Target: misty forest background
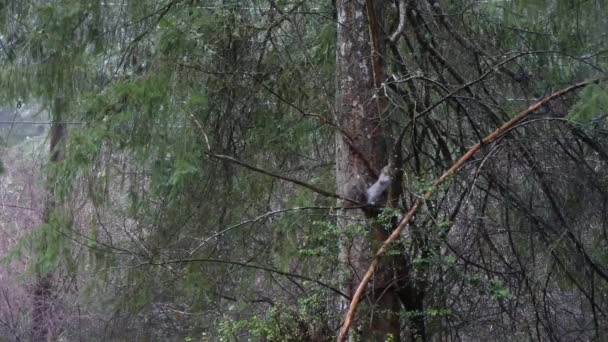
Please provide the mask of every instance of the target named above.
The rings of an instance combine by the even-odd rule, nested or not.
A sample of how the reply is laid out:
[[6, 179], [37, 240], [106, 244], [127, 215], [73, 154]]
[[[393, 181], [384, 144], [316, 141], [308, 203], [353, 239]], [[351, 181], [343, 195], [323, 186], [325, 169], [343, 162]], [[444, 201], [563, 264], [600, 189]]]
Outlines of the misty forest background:
[[[603, 0], [394, 0], [0, 0], [0, 341], [331, 341], [337, 338], [353, 296], [374, 255], [412, 205], [418, 211], [380, 257], [346, 334], [351, 341], [603, 341], [608, 333], [608, 87], [608, 2]], [[391, 176], [390, 187], [379, 206], [365, 205], [365, 189], [377, 180], [386, 164]], [[566, 88], [490, 141], [482, 139], [520, 112]], [[479, 143], [479, 149], [440, 185], [434, 181]]]

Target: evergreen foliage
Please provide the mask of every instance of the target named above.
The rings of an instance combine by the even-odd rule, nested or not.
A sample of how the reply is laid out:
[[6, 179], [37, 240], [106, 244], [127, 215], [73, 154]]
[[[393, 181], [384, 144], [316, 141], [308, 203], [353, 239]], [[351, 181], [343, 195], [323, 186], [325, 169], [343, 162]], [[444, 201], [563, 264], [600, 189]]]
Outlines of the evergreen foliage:
[[[43, 106], [53, 122], [70, 122], [62, 162], [43, 168], [46, 189], [57, 204], [47, 222], [28, 233], [4, 255], [6, 265], [22, 262], [29, 272], [18, 280], [26, 288], [35, 272], [54, 273], [59, 334], [69, 340], [197, 340], [323, 341], [333, 339], [341, 320], [339, 242], [365, 236], [369, 221], [339, 230], [335, 221], [349, 209], [335, 209], [335, 199], [218, 157], [227, 156], [248, 165], [334, 193], [335, 136], [343, 134], [335, 121], [336, 20], [332, 1], [57, 0], [0, 1], [0, 103], [14, 107], [19, 103]], [[391, 254], [406, 256], [417, 285], [424, 288], [424, 312], [401, 311], [404, 323], [423, 318], [430, 338], [452, 340], [552, 340], [599, 339], [607, 328], [608, 290], [607, 177], [607, 93], [605, 82], [554, 102], [488, 147], [430, 199]], [[563, 86], [606, 75], [608, 38], [607, 6], [604, 2], [522, 1], [409, 2], [405, 37], [394, 44], [387, 40], [383, 60], [387, 73], [382, 90], [390, 101], [380, 129], [395, 141], [402, 130], [406, 190], [399, 209], [385, 209], [375, 222], [389, 231], [400, 216], [462, 153], [517, 112]], [[390, 33], [398, 24], [397, 6], [386, 3], [385, 30]], [[24, 322], [20, 328], [1, 330], [16, 340], [28, 337]], [[0, 173], [4, 183], [12, 164], [3, 158]], [[58, 98], [66, 103], [59, 109], [54, 104]]]

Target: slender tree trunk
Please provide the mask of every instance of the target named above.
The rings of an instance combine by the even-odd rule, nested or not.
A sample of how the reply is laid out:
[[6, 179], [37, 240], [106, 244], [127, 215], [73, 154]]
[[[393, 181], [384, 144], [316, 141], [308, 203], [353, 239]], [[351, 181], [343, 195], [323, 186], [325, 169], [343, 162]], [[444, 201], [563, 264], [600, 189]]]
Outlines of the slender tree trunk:
[[[32, 290], [33, 300], [32, 325], [32, 341], [46, 341], [52, 339], [53, 331], [53, 321], [55, 321], [55, 317], [53, 317], [53, 273], [46, 270], [36, 270], [36, 281]], [[65, 129], [62, 119], [62, 112], [64, 109], [64, 103], [62, 98], [56, 97], [51, 109], [52, 117], [52, 123], [50, 131], [50, 144], [49, 157], [50, 163], [59, 163], [63, 158], [63, 141], [65, 133]], [[43, 219], [43, 223], [49, 224], [52, 211], [56, 208], [55, 195], [52, 186], [47, 185], [47, 197], [44, 210]], [[49, 246], [42, 245], [42, 251]]]
[[[375, 63], [381, 51], [375, 51], [378, 55], [372, 57], [372, 48], [367, 9], [363, 1], [337, 0], [337, 57], [336, 76], [337, 82], [336, 121], [348, 137], [341, 133], [336, 136], [336, 177], [338, 193], [345, 194], [350, 198], [363, 200], [366, 188], [375, 181], [375, 177], [387, 163], [387, 149], [380, 118], [385, 106], [384, 102], [376, 98], [375, 80], [383, 79], [381, 64]], [[377, 273], [369, 292], [366, 308], [361, 308], [358, 325], [355, 330], [361, 334], [361, 340], [370, 341], [385, 341], [390, 335], [395, 341], [399, 340], [399, 299], [395, 290], [390, 263], [383, 263], [384, 268]], [[374, 248], [374, 241], [383, 241], [387, 234], [379, 227], [367, 227], [365, 233], [355, 234], [354, 238], [343, 238], [341, 242], [340, 260], [343, 266], [342, 287], [345, 293], [352, 295], [369, 264]], [[338, 223], [342, 229], [350, 229], [361, 222], [365, 215], [361, 212], [351, 211], [343, 212]], [[374, 0], [376, 14], [381, 13], [383, 1]]]

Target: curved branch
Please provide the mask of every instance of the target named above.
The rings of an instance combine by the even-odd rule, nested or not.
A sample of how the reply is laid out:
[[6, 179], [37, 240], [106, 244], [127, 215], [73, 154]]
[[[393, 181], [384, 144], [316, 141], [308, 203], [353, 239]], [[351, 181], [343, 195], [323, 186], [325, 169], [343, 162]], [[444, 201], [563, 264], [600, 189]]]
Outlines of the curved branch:
[[340, 342], [345, 341], [355, 316], [356, 309], [380, 261], [380, 257], [388, 250], [390, 244], [398, 238], [401, 232], [408, 224], [420, 206], [433, 195], [433, 189], [445, 182], [448, 178], [452, 176], [484, 145], [492, 141], [501, 136], [510, 129], [529, 115], [535, 112], [548, 103], [573, 91], [591, 84], [598, 83], [606, 79], [598, 79], [579, 83], [556, 92], [531, 106], [515, 116], [484, 138], [467, 152], [440, 177], [433, 184], [433, 188], [417, 199], [410, 209], [390, 235], [382, 244], [378, 250], [367, 271], [361, 281], [351, 301], [350, 306], [346, 315], [337, 340]]
[[398, 38], [401, 37], [404, 32], [405, 28], [406, 10], [406, 1], [404, 0], [399, 0], [398, 8], [399, 16], [399, 21], [398, 26], [394, 33], [389, 37], [390, 41], [394, 43], [397, 42]]

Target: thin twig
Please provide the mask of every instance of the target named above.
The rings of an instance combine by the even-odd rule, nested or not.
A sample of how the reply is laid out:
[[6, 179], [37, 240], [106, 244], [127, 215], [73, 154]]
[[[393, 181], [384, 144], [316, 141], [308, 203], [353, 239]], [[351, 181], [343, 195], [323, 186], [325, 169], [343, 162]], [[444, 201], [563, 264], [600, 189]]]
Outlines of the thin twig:
[[189, 256], [193, 254], [209, 241], [222, 235], [230, 231], [240, 227], [244, 225], [257, 222], [271, 216], [288, 212], [292, 211], [311, 210], [327, 210], [356, 209], [351, 207], [338, 207], [316, 206], [312, 206], [308, 207], [298, 207], [282, 209], [267, 212], [256, 217], [252, 219], [246, 220], [223, 229], [205, 239], [194, 249], [189, 253]]
[[[279, 179], [301, 186], [324, 196], [344, 200], [354, 204], [361, 205], [359, 201], [345, 197], [345, 196], [327, 191], [320, 188], [297, 179], [284, 176], [262, 169], [239, 160], [233, 157], [214, 153], [209, 150], [203, 153], [212, 158], [233, 163], [253, 171]], [[202, 124], [191, 114], [191, 119], [206, 139], [206, 133], [204, 132]], [[207, 147], [210, 149], [210, 146]]]
[[182, 259], [156, 262], [152, 261], [136, 265], [140, 266], [150, 265], [155, 266], [165, 266], [173, 264], [180, 264], [194, 262], [203, 262], [214, 263], [227, 264], [260, 270], [285, 276], [289, 278], [295, 278], [316, 283], [317, 284], [328, 289], [337, 294], [350, 300], [350, 297], [338, 289], [319, 280], [293, 273], [281, 271], [276, 269], [252, 264], [235, 261], [217, 259], [203, 258], [197, 258], [195, 259]]
[[40, 210], [33, 208], [22, 206], [10, 204], [4, 203], [0, 203], [0, 207], [3, 207], [12, 208], [25, 210], [37, 212], [40, 212]]
[[205, 152], [206, 155], [215, 159], [226, 161], [236, 164], [253, 171], [263, 174], [295, 184], [303, 187], [327, 197], [335, 198], [347, 201], [356, 204], [360, 204], [359, 201], [345, 197], [345, 196], [327, 191], [313, 185], [304, 182], [297, 179], [284, 176], [265, 170], [261, 169], [257, 167], [246, 163], [230, 156], [222, 155], [209, 152]]

